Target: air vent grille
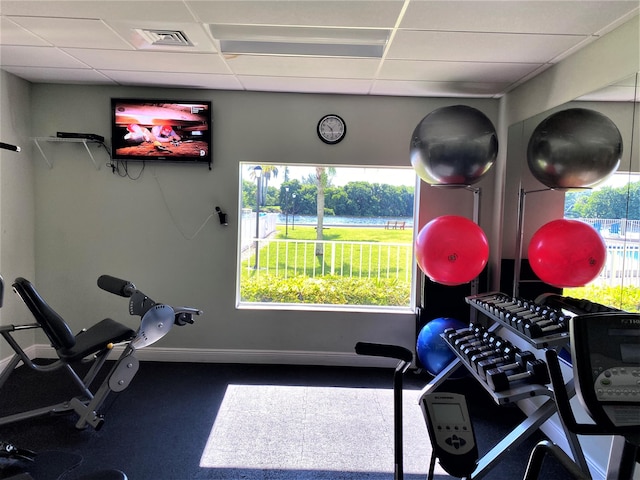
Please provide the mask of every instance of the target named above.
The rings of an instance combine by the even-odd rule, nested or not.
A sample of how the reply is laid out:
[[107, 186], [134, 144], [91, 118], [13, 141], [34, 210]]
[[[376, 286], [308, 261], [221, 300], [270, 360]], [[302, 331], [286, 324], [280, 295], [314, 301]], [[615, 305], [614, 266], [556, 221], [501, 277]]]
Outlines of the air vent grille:
[[149, 44], [153, 46], [169, 46], [184, 47], [193, 46], [193, 45], [188, 38], [185, 33], [175, 30], [164, 30], [136, 29], [136, 32]]

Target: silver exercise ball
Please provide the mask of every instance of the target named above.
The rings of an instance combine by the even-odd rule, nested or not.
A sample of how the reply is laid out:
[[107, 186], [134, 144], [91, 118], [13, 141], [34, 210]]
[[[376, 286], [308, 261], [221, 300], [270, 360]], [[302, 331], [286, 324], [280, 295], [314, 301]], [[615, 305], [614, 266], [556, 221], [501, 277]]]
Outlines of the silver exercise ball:
[[618, 169], [623, 151], [622, 137], [616, 125], [606, 116], [598, 112], [587, 109], [573, 108], [554, 113], [541, 122], [532, 133], [527, 150], [527, 160], [529, 168], [535, 178], [548, 187], [562, 189], [591, 187], [604, 180]]
[[458, 105], [436, 109], [421, 120], [413, 132], [410, 148], [411, 163], [418, 176], [427, 183], [434, 185], [470, 185], [479, 181], [482, 176], [487, 173], [495, 162], [498, 150], [497, 134], [491, 121], [481, 112], [474, 108], [462, 105]]

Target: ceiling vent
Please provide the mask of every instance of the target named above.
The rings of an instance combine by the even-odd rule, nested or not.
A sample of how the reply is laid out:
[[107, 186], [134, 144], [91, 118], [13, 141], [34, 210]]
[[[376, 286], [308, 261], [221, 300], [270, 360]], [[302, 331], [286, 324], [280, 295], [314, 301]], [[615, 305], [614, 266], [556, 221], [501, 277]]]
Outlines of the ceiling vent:
[[191, 42], [183, 32], [176, 30], [142, 29], [135, 29], [136, 33], [145, 40], [149, 47], [154, 47], [158, 46], [169, 47], [173, 46], [178, 47], [190, 47], [194, 45]]
[[348, 28], [280, 26], [210, 24], [209, 28], [214, 38], [219, 41], [220, 52], [231, 54], [289, 55], [300, 56], [333, 56], [382, 58], [391, 31], [384, 29], [354, 29]]

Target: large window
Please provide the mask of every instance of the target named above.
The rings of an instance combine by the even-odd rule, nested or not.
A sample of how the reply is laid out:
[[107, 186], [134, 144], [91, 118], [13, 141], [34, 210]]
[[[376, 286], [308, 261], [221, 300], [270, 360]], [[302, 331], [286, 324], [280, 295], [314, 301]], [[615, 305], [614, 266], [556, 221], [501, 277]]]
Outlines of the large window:
[[416, 180], [415, 170], [409, 168], [341, 167], [322, 165], [286, 165], [241, 163], [240, 168], [241, 216], [237, 300], [238, 306], [319, 307], [406, 309], [413, 307], [415, 266], [413, 251], [414, 204]]
[[640, 175], [620, 172], [613, 175], [605, 182], [592, 190], [567, 192], [565, 202], [565, 217], [579, 219], [588, 223], [599, 231], [605, 243], [607, 252], [606, 262], [600, 275], [585, 287], [564, 289], [564, 294], [578, 298], [585, 298], [595, 302], [632, 312], [640, 312]]

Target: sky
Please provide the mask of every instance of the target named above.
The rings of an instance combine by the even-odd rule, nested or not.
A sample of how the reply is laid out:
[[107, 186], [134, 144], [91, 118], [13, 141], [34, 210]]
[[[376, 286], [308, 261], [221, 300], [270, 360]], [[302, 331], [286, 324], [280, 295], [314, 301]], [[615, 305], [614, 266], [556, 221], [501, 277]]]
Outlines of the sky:
[[632, 183], [640, 181], [640, 174], [631, 174], [628, 172], [617, 172], [609, 177], [608, 179], [595, 187], [596, 190], [607, 186], [609, 187], [616, 188], [627, 185], [628, 183]]
[[[414, 187], [416, 183], [416, 172], [411, 168], [383, 168], [361, 167], [336, 167], [336, 173], [331, 182], [331, 186], [343, 186], [350, 182], [359, 181], [365, 181], [369, 183], [373, 183], [388, 184], [396, 186], [404, 185]], [[301, 181], [309, 175], [315, 173], [315, 167], [288, 165], [289, 177], [290, 180], [297, 179]], [[284, 166], [278, 166], [278, 177], [271, 177], [268, 185], [278, 187], [284, 180]]]

